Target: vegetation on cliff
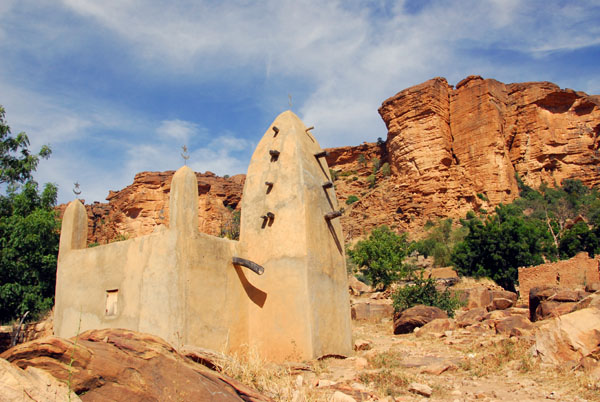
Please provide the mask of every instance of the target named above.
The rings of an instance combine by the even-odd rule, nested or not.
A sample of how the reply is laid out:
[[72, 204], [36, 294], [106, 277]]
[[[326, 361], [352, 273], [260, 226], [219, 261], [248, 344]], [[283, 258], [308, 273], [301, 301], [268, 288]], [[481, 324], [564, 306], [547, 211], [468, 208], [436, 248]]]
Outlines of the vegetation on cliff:
[[51, 308], [53, 303], [59, 236], [59, 223], [54, 208], [56, 204], [57, 190], [56, 186], [47, 183], [41, 192], [32, 177], [40, 158], [46, 158], [52, 153], [46, 145], [36, 154], [31, 153], [27, 136], [22, 132], [15, 137], [11, 136], [10, 128], [5, 121], [5, 110], [0, 106], [0, 183], [5, 186], [0, 194], [0, 322], [5, 322], [18, 317], [29, 311], [30, 317], [35, 318], [37, 313]]
[[562, 186], [554, 188], [543, 185], [536, 191], [518, 179], [521, 196], [512, 203], [507, 205], [500, 204], [493, 215], [480, 215], [468, 214], [467, 219], [461, 221], [463, 227], [469, 229], [465, 239], [454, 247], [451, 257], [452, 263], [461, 274], [478, 277], [489, 277], [507, 289], [514, 290], [517, 280], [519, 267], [541, 264], [545, 261], [570, 258], [579, 252], [585, 251], [592, 256], [600, 252], [600, 192], [596, 189], [590, 189], [577, 180], [564, 180]]
[[379, 286], [386, 287], [396, 280], [407, 276], [410, 269], [403, 261], [408, 254], [410, 247], [406, 234], [398, 235], [385, 225], [374, 229], [366, 240], [359, 241], [354, 247], [348, 250], [348, 254], [354, 264], [356, 264], [363, 275], [375, 286]]
[[431, 289], [433, 284], [419, 278], [415, 279], [412, 270], [405, 262], [405, 257], [414, 250], [425, 256], [434, 256], [434, 266], [453, 265], [462, 276], [489, 277], [506, 289], [514, 291], [517, 284], [519, 267], [536, 265], [551, 261], [570, 258], [582, 251], [587, 252], [592, 256], [600, 252], [600, 190], [588, 188], [577, 180], [564, 180], [562, 186], [554, 188], [544, 185], [536, 190], [525, 185], [517, 178], [521, 196], [508, 205], [500, 204], [491, 215], [481, 209], [478, 216], [472, 211], [456, 226], [451, 219], [440, 220], [436, 223], [428, 222], [424, 229], [428, 234], [422, 239], [413, 243], [407, 240], [407, 234], [397, 235], [385, 226], [373, 230], [369, 238], [358, 243], [348, 254], [366, 277], [376, 284], [388, 285], [396, 279], [412, 280], [415, 284], [404, 288], [396, 293], [396, 309], [416, 304], [436, 305], [440, 299], [445, 303], [450, 301]]

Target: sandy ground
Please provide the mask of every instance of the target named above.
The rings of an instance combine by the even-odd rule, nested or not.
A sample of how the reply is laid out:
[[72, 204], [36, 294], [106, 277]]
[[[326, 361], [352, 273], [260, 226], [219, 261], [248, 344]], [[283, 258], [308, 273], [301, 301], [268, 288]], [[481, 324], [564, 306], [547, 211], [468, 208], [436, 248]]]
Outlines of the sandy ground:
[[529, 354], [533, 338], [510, 338], [489, 332], [471, 333], [463, 329], [448, 331], [444, 334], [418, 336], [414, 334], [392, 335], [392, 324], [390, 320], [380, 323], [354, 322], [354, 339], [367, 341], [369, 349], [356, 352], [354, 356], [344, 359], [332, 357], [306, 364], [289, 365], [285, 375], [257, 387], [276, 400], [309, 401], [351, 400], [347, 396], [357, 401], [415, 401], [419, 400], [462, 401], [600, 401], [600, 383], [589, 378], [583, 371], [562, 367], [545, 367]]

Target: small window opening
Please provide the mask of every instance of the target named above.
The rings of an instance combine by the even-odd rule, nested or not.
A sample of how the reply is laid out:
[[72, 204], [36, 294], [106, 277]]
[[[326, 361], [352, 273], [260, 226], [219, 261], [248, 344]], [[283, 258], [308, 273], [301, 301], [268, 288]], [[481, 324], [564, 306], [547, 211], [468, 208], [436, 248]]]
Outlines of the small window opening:
[[113, 289], [111, 290], [107, 290], [106, 293], [106, 304], [105, 315], [108, 316], [116, 316], [118, 313], [118, 289]]

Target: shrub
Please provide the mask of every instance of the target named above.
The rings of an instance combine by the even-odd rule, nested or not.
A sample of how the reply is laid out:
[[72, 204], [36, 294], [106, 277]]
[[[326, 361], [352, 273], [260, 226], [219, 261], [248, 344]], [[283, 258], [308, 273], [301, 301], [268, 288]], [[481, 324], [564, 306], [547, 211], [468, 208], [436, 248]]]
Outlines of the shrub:
[[386, 177], [390, 175], [391, 174], [391, 170], [390, 166], [388, 162], [385, 162], [381, 168], [382, 175]]
[[367, 177], [367, 183], [369, 184], [369, 188], [374, 188], [376, 183], [376, 176], [373, 174], [372, 174]]
[[360, 199], [355, 195], [350, 195], [345, 202], [346, 202], [347, 206], [348, 205], [354, 204], [353, 203], [358, 201]]
[[381, 285], [385, 287], [398, 278], [402, 278], [407, 277], [410, 271], [409, 267], [403, 263], [404, 258], [408, 255], [411, 247], [406, 234], [398, 235], [386, 226], [373, 229], [367, 240], [359, 241], [349, 252], [350, 257], [374, 286]]
[[371, 160], [373, 167], [373, 174], [377, 173], [378, 169], [379, 170], [381, 163], [380, 159], [375, 157]]
[[396, 312], [399, 312], [419, 304], [424, 305], [437, 307], [445, 311], [449, 317], [453, 317], [455, 310], [465, 304], [459, 300], [458, 296], [452, 295], [447, 288], [441, 292], [436, 289], [435, 280], [431, 278], [423, 279], [422, 274], [414, 279], [414, 283], [397, 289], [393, 296], [393, 305]]
[[421, 254], [427, 257], [431, 256], [434, 257], [434, 265], [438, 267], [451, 265], [450, 259], [454, 246], [465, 238], [468, 230], [464, 227], [453, 228], [453, 221], [450, 217], [448, 219], [440, 220], [435, 223], [428, 221], [424, 228], [428, 230], [427, 236], [415, 243], [416, 250]]
[[367, 162], [366, 163], [366, 159], [364, 155], [365, 154], [360, 154], [357, 159], [358, 163], [363, 167], [365, 167]]
[[241, 211], [234, 211], [230, 206], [226, 207], [230, 210], [231, 214], [228, 220], [222, 223], [220, 231], [220, 237], [227, 238], [233, 240], [239, 240], [240, 230], [241, 215]]
[[330, 173], [331, 180], [333, 181], [337, 180], [338, 176], [338, 172], [332, 169], [329, 169]]

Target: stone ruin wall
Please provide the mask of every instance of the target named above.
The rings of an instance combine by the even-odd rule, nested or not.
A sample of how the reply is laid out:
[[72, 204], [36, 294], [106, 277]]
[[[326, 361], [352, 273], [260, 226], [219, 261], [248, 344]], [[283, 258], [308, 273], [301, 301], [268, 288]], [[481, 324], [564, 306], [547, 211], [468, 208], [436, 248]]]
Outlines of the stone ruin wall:
[[518, 269], [519, 291], [521, 300], [527, 303], [529, 299], [529, 290], [535, 287], [548, 286], [553, 286], [572, 289], [583, 288], [590, 283], [600, 281], [600, 256], [591, 259], [586, 252], [581, 252], [571, 259], [548, 263], [532, 267], [522, 267]]

